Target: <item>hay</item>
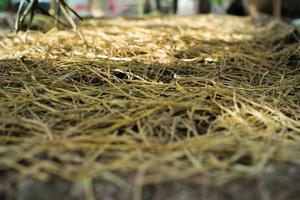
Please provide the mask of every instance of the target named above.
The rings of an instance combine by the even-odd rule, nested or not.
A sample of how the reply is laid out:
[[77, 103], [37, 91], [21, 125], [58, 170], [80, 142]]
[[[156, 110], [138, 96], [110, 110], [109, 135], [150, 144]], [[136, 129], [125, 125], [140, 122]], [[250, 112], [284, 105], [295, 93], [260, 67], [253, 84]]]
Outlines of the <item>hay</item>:
[[0, 81], [0, 166], [2, 170], [14, 170], [23, 175], [29, 175], [44, 180], [51, 176], [58, 176], [73, 181], [87, 181], [96, 178], [104, 178], [120, 186], [127, 186], [120, 173], [137, 172], [136, 185], [179, 179], [206, 174], [222, 183], [239, 176], [258, 175], [271, 163], [300, 163], [300, 60], [299, 33], [295, 28], [281, 24], [276, 24], [271, 27], [254, 28], [247, 18], [208, 15], [200, 17], [172, 18], [96, 20], [86, 20], [81, 27], [91, 48], [87, 49], [74, 32], [53, 30], [43, 33], [33, 31], [16, 35], [3, 35], [0, 39]]

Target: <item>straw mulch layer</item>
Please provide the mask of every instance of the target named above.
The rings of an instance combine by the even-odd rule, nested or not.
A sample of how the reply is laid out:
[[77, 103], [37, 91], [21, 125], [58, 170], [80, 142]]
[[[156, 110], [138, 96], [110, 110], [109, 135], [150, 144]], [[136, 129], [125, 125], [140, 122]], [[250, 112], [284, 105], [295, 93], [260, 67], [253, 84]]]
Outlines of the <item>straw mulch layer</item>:
[[[248, 18], [209, 15], [200, 17], [139, 19], [87, 20], [81, 26], [90, 48], [85, 47], [74, 32], [52, 30], [46, 33], [32, 31], [15, 35], [0, 35], [0, 176], [7, 181], [0, 186], [1, 195], [9, 187], [16, 187], [23, 192], [31, 180], [43, 181], [54, 179], [82, 185], [76, 192], [83, 191], [87, 199], [93, 199], [101, 185], [101, 181], [126, 191], [129, 186], [132, 190], [126, 199], [145, 197], [152, 193], [152, 188], [143, 193], [143, 185], [157, 185], [197, 179], [197, 183], [217, 186], [237, 180], [237, 186], [243, 185], [246, 190], [249, 181], [239, 181], [245, 177], [260, 178], [273, 171], [278, 176], [278, 166], [283, 174], [289, 169], [300, 170], [300, 35], [298, 29], [284, 24], [272, 23], [265, 27], [253, 27]], [[166, 186], [167, 191], [180, 190], [184, 186]], [[259, 189], [250, 194], [267, 195]], [[22, 177], [32, 177], [22, 182]], [[119, 190], [107, 188], [106, 192]], [[32, 187], [28, 191], [37, 194]], [[58, 180], [56, 188], [61, 188]], [[170, 197], [165, 191], [165, 198]], [[240, 189], [234, 190], [237, 195]]]

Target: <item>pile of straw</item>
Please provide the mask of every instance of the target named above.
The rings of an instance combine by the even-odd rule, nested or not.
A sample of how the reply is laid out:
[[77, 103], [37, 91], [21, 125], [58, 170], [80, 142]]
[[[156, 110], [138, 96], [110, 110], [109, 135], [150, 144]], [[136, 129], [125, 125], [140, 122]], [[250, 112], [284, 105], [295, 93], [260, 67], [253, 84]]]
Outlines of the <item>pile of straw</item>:
[[58, 176], [71, 181], [89, 181], [95, 178], [104, 178], [120, 186], [127, 186], [121, 174], [132, 172], [137, 173], [135, 184], [144, 184], [179, 179], [206, 174], [221, 183], [240, 176], [257, 175], [274, 163], [300, 163], [300, 59], [299, 34], [298, 30], [287, 25], [275, 23], [265, 27], [253, 27], [248, 18], [241, 18], [207, 15], [209, 16], [178, 18], [174, 17], [141, 19], [86, 20], [82, 25], [82, 30], [89, 45], [88, 49], [72, 30], [61, 31], [53, 30], [44, 33], [32, 31], [15, 35], [0, 35], [0, 170], [5, 171], [16, 171], [20, 174], [44, 180], [52, 176]]

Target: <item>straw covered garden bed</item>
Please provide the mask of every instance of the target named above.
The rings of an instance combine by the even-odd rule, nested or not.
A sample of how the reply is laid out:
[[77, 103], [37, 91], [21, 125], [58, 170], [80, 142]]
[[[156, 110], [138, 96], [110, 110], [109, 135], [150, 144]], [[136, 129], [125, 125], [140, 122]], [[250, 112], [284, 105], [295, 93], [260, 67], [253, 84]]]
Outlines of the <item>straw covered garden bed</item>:
[[[62, 31], [52, 30], [45, 33], [30, 31], [25, 33], [0, 35], [0, 194], [7, 199], [20, 195], [25, 199], [35, 199], [31, 195], [48, 192], [49, 199], [58, 199], [50, 195], [66, 194], [68, 190], [71, 199], [79, 199], [82, 194], [87, 199], [105, 199], [107, 194], [112, 199], [170, 199], [178, 191], [199, 197], [199, 193], [185, 192], [200, 185], [207, 189], [200, 194], [211, 198], [212, 190], [206, 188], [217, 187], [216, 199], [223, 195], [232, 196], [251, 189], [260, 179], [262, 184], [248, 194], [261, 196], [274, 194], [264, 189], [263, 185], [272, 185], [272, 177], [283, 176], [291, 189], [300, 181], [300, 35], [298, 30], [288, 25], [275, 23], [259, 28], [252, 26], [248, 18], [209, 15], [200, 17], [96, 20], [86, 20], [81, 26], [88, 45], [88, 49], [74, 32], [69, 30]], [[226, 189], [227, 193], [221, 192], [223, 187], [230, 187], [235, 182], [234, 189]], [[51, 192], [47, 184], [53, 185], [55, 192]], [[162, 184], [159, 190], [153, 188]], [[191, 195], [184, 198], [193, 199]], [[264, 177], [269, 177], [266, 183]]]

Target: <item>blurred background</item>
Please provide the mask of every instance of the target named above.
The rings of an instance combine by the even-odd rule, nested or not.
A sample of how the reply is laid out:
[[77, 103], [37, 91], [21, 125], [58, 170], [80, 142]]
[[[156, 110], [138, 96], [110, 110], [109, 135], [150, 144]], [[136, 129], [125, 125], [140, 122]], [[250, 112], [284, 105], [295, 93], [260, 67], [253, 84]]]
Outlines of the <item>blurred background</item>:
[[[131, 16], [133, 17], [145, 15], [180, 15], [178, 16], [193, 15], [203, 13], [216, 13], [221, 14], [246, 15], [243, 6], [243, 0], [64, 0], [69, 5], [78, 13], [83, 17], [104, 17], [127, 16]], [[20, 2], [20, 0], [0, 0], [0, 12], [16, 12]], [[300, 5], [297, 0], [288, 0], [284, 1], [283, 5], [287, 2], [296, 2], [296, 4], [287, 3], [285, 7], [293, 4], [293, 8], [283, 8], [283, 9], [296, 12], [297, 17], [299, 17]], [[39, 4], [38, 6], [41, 12], [49, 12], [51, 3], [52, 0], [38, 0]], [[25, 8], [30, 0], [25, 0], [27, 2], [24, 6]], [[273, 1], [271, 0], [260, 0], [263, 2]]]
[[[237, 15], [241, 16], [246, 15], [243, 5], [243, 0], [65, 0], [65, 2], [73, 8], [81, 17], [86, 18], [113, 17], [119, 16], [134, 17], [156, 16], [167, 15], [187, 16], [192, 15], [208, 13], [226, 14]], [[14, 17], [20, 3], [20, 0], [0, 0], [0, 31], [11, 30], [14, 23]], [[48, 15], [51, 7], [51, 0], [39, 0], [39, 3], [37, 11], [42, 14]], [[295, 6], [289, 6], [292, 8], [287, 8], [285, 13], [289, 15], [294, 13], [293, 19], [300, 16], [300, 2], [298, 2], [299, 5], [297, 9]], [[39, 21], [39, 17], [35, 17], [35, 21]], [[24, 5], [24, 9], [28, 3], [28, 0]], [[296, 2], [299, 0], [287, 0]]]
[[[77, 12], [83, 17], [103, 17], [126, 16], [132, 16], [134, 17], [144, 15], [178, 15], [182, 16], [187, 15], [193, 15], [201, 13], [207, 13], [211, 12], [216, 13], [222, 13], [222, 14], [230, 12], [232, 14], [244, 14], [242, 4], [242, 0], [65, 0], [65, 2], [73, 8]], [[20, 0], [0, 0], [0, 12], [6, 12], [10, 11], [15, 12], [19, 6]], [[50, 8], [51, 0], [39, 0], [39, 4], [40, 10], [46, 11], [48, 12]], [[26, 2], [24, 6], [26, 6]]]

